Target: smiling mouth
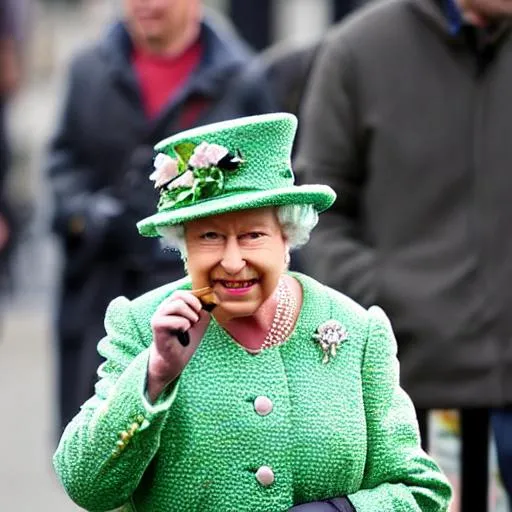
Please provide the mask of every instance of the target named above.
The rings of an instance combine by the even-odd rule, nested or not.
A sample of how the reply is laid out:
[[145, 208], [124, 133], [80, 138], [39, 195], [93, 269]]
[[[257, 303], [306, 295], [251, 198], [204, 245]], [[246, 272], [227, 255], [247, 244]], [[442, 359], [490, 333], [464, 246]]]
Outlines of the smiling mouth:
[[257, 278], [251, 280], [241, 281], [221, 280], [217, 280], [218, 284], [219, 283], [224, 287], [230, 289], [242, 289], [249, 288], [258, 282]]

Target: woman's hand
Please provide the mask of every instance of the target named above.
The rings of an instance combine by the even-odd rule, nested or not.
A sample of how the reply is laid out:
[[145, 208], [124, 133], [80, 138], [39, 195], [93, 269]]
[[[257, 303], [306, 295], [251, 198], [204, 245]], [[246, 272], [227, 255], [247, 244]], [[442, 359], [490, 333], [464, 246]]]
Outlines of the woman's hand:
[[[153, 342], [150, 348], [147, 381], [147, 392], [151, 401], [155, 401], [166, 386], [177, 378], [188, 363], [195, 352], [206, 330], [210, 317], [202, 308], [201, 301], [188, 291], [178, 290], [163, 302], [156, 310], [151, 320], [151, 325], [153, 336]], [[184, 347], [177, 339], [176, 331], [187, 332], [191, 341]]]

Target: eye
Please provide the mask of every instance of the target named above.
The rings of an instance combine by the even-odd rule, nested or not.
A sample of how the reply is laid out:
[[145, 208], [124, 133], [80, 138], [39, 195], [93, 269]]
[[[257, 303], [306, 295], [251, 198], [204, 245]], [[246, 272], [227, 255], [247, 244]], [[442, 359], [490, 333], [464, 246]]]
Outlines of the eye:
[[214, 232], [207, 232], [200, 235], [200, 238], [204, 240], [213, 241], [217, 240], [221, 237], [220, 236], [218, 233]]
[[256, 240], [266, 236], [265, 233], [259, 232], [250, 232], [245, 234], [240, 238], [244, 238], [250, 240]]

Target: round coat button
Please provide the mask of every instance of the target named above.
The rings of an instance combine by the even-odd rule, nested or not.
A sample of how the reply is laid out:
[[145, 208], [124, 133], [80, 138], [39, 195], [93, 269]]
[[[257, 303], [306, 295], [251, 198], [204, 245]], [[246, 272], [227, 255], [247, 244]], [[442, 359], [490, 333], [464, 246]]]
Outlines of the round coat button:
[[272, 402], [268, 397], [264, 396], [259, 396], [255, 399], [254, 404], [255, 411], [260, 415], [265, 416], [272, 412], [273, 407], [273, 403]]
[[275, 477], [274, 473], [270, 467], [266, 466], [261, 466], [257, 471], [255, 476], [259, 483], [263, 486], [269, 486], [274, 482], [275, 478]]

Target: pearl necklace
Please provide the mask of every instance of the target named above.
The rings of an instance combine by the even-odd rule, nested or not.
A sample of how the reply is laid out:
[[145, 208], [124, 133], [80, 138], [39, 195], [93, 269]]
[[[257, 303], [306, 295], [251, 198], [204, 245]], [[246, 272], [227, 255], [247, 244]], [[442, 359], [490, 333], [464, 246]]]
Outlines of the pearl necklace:
[[272, 347], [280, 345], [286, 342], [294, 327], [294, 322], [297, 306], [297, 302], [293, 294], [284, 279], [281, 279], [278, 286], [277, 295], [277, 306], [271, 326], [260, 348], [254, 354]]

